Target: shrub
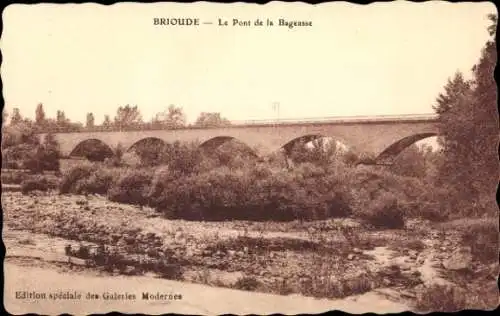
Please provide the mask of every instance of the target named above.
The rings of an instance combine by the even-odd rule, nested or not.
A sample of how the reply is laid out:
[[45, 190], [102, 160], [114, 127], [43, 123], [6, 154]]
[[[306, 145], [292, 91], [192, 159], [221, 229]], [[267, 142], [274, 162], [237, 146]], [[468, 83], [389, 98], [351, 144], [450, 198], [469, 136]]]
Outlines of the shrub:
[[5, 165], [8, 166], [15, 162], [23, 168], [28, 169], [32, 172], [39, 173], [45, 170], [52, 171], [59, 171], [60, 164], [59, 163], [59, 152], [57, 143], [51, 134], [46, 134], [45, 144], [33, 143], [23, 143], [6, 148], [2, 153], [2, 159], [6, 161]]
[[329, 198], [326, 202], [327, 202], [327, 209], [328, 217], [332, 218], [336, 218], [347, 217], [351, 215], [353, 211], [350, 205], [349, 199], [346, 193], [342, 192], [332, 192], [333, 196]]
[[105, 195], [108, 191], [116, 177], [111, 173], [106, 170], [96, 169], [87, 177], [83, 179], [78, 180], [75, 185], [74, 189], [74, 193], [79, 194], [98, 194]]
[[312, 165], [305, 165], [298, 169], [291, 172], [286, 170], [274, 171], [264, 165], [249, 165], [241, 169], [232, 170], [227, 167], [220, 167], [207, 172], [180, 177], [175, 177], [167, 175], [155, 179], [150, 194], [151, 204], [170, 218], [180, 218], [194, 220], [265, 220], [287, 221], [298, 219], [309, 220], [348, 215], [351, 211], [349, 204], [349, 192], [341, 186], [334, 176], [325, 177], [325, 172], [321, 169]]
[[14, 145], [4, 149], [2, 149], [2, 168], [10, 168], [17, 169], [19, 165], [23, 165], [23, 162], [27, 160], [33, 156], [33, 152], [36, 146], [29, 144], [17, 144], [19, 145]]
[[26, 173], [22, 172], [6, 172], [2, 171], [1, 176], [1, 182], [5, 184], [20, 184], [29, 177]]
[[400, 198], [399, 206], [402, 209], [406, 216], [419, 218], [436, 222], [441, 222], [449, 219], [450, 209], [453, 209], [450, 203], [450, 196], [453, 196], [449, 190], [445, 188], [436, 188], [430, 183], [422, 182], [423, 189], [419, 188], [419, 181], [414, 184], [410, 184], [409, 187], [415, 186], [415, 192], [418, 194], [413, 194], [409, 196], [406, 194]]
[[111, 186], [108, 192], [108, 198], [112, 201], [124, 203], [143, 205], [147, 203], [152, 179], [152, 175], [151, 171], [143, 170], [129, 170], [114, 183]]
[[60, 187], [60, 193], [89, 194], [98, 194], [105, 195], [108, 191], [111, 185], [118, 177], [111, 169], [105, 169], [92, 165], [83, 165], [71, 168], [63, 177]]
[[288, 167], [287, 159], [285, 155], [281, 152], [276, 152], [262, 158], [262, 162], [265, 162], [271, 167], [279, 169], [283, 169]]
[[355, 166], [358, 162], [360, 158], [358, 156], [354, 151], [350, 150], [349, 150], [345, 153], [344, 153], [342, 161], [347, 165], [350, 166]]
[[43, 149], [37, 149], [35, 156], [23, 162], [23, 166], [28, 169], [29, 169], [33, 172], [39, 173], [45, 171], [59, 171], [60, 166], [59, 159], [59, 154], [51, 150], [47, 151]]
[[326, 167], [331, 164], [334, 163], [337, 157], [337, 147], [335, 142], [326, 143], [324, 138], [319, 138], [309, 143], [313, 147], [308, 147], [306, 142], [302, 141], [296, 142], [292, 147], [289, 155], [292, 161], [298, 164], [305, 163], [312, 163], [318, 166]]
[[91, 174], [95, 172], [95, 167], [90, 164], [84, 164], [86, 165], [81, 165], [73, 167], [66, 171], [63, 175], [59, 188], [59, 192], [62, 194], [72, 193], [76, 193], [76, 185], [79, 180], [90, 177]]
[[36, 159], [41, 162], [39, 164], [42, 170], [55, 171], [59, 171], [60, 167], [59, 157], [60, 159], [59, 144], [55, 139], [53, 134], [50, 133], [45, 136], [45, 141], [43, 145], [39, 146], [36, 155]]
[[253, 291], [257, 289], [260, 285], [260, 283], [255, 277], [243, 276], [245, 277], [241, 277], [233, 284], [233, 288], [240, 289], [240, 290]]
[[251, 165], [257, 160], [256, 151], [252, 149], [245, 144], [233, 139], [234, 140], [227, 141], [211, 152], [205, 152], [205, 157], [213, 161], [214, 165], [217, 167], [227, 166], [231, 169], [241, 169], [247, 166]]
[[162, 163], [162, 157], [165, 145], [165, 144], [162, 140], [155, 138], [147, 138], [135, 144], [134, 148], [133, 148], [140, 160], [141, 165], [146, 166], [153, 166], [158, 165]]
[[376, 228], [387, 228], [392, 229], [403, 228], [405, 224], [403, 213], [399, 207], [396, 198], [393, 194], [386, 193], [386, 194], [380, 196], [374, 200], [372, 204], [360, 213], [361, 217]]
[[487, 219], [474, 223], [468, 227], [465, 233], [463, 234], [461, 243], [466, 246], [470, 246], [475, 259], [483, 263], [489, 263], [498, 262], [499, 250], [499, 228], [497, 219]]
[[456, 286], [435, 284], [423, 290], [424, 291], [417, 296], [416, 306], [419, 311], [426, 312], [453, 312], [467, 308], [467, 299], [468, 293], [464, 290]]
[[166, 144], [164, 152], [164, 160], [169, 166], [170, 170], [184, 174], [189, 174], [196, 171], [202, 160], [202, 155], [196, 143], [190, 144], [182, 144], [178, 141], [172, 144]]
[[38, 176], [31, 177], [25, 180], [21, 183], [21, 193], [26, 194], [32, 191], [46, 191], [57, 188], [57, 183], [48, 180], [47, 177], [36, 175]]
[[178, 178], [179, 174], [174, 171], [172, 171], [167, 167], [160, 167], [154, 170], [154, 175], [152, 179], [148, 194], [147, 194], [149, 205], [153, 206], [153, 207], [161, 203], [161, 196], [163, 192], [169, 184]]

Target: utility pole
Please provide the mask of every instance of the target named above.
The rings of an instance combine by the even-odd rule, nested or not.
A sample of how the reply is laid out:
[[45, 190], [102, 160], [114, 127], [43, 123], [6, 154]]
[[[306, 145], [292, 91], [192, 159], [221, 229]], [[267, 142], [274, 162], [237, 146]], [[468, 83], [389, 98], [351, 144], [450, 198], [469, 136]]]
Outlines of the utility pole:
[[276, 122], [277, 124], [280, 118], [280, 112], [279, 114], [280, 106], [280, 102], [273, 102], [272, 107], [276, 114]]

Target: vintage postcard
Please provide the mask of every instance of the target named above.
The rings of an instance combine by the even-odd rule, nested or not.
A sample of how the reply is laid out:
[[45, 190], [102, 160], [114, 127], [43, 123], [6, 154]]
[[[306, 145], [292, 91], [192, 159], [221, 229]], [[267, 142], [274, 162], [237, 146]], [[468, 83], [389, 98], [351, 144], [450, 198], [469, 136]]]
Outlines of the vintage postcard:
[[2, 13], [3, 30], [0, 41], [4, 106], [2, 126], [2, 239], [6, 249], [4, 264], [4, 306], [11, 314], [87, 314], [112, 312], [152, 314], [314, 314], [337, 310], [350, 313], [449, 312], [469, 309], [492, 310], [498, 306], [499, 210], [495, 198], [499, 178], [497, 89], [493, 74], [497, 61], [496, 45], [497, 11], [492, 2], [385, 2], [363, 5], [339, 2], [316, 4], [275, 2], [264, 4], [179, 3], [55, 4], [9, 4]]

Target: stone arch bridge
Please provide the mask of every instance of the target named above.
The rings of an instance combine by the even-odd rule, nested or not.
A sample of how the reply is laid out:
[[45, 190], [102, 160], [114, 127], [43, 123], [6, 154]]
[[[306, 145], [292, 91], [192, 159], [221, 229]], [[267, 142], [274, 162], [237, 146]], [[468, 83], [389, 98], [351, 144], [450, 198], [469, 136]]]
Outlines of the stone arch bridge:
[[[281, 149], [290, 149], [296, 141], [304, 140], [308, 141], [323, 137], [330, 137], [346, 145], [356, 153], [369, 153], [376, 157], [376, 162], [381, 162], [389, 160], [397, 155], [408, 146], [422, 139], [438, 135], [438, 124], [436, 115], [405, 115], [398, 116], [347, 117], [341, 118], [304, 120], [300, 121], [256, 121], [230, 125], [226, 127], [206, 128], [189, 127], [177, 129], [146, 130], [130, 131], [91, 131], [64, 133], [55, 133], [54, 136], [59, 143], [63, 157], [70, 157], [73, 150], [81, 143], [88, 140], [97, 140], [103, 142], [112, 150], [120, 144], [127, 150], [139, 142], [151, 138], [168, 143], [172, 143], [176, 141], [187, 142], [199, 142], [205, 149], [214, 149], [226, 142], [233, 139], [243, 142], [262, 156]], [[41, 135], [43, 141], [45, 135]]]

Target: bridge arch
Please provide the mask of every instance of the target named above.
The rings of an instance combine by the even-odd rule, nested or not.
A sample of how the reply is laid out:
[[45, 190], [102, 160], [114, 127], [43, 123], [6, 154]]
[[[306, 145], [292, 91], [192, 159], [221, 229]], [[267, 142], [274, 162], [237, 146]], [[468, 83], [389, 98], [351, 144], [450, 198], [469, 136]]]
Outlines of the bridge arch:
[[156, 149], [158, 149], [158, 153], [159, 152], [164, 148], [167, 143], [163, 140], [157, 137], [146, 137], [137, 141], [131, 145], [127, 148], [126, 152], [129, 152], [134, 151], [139, 149], [143, 146], [151, 146]]
[[375, 160], [377, 162], [383, 162], [394, 158], [398, 155], [405, 149], [415, 143], [421, 140], [432, 137], [438, 136], [438, 132], [428, 132], [424, 133], [420, 133], [411, 135], [403, 138], [397, 141], [389, 146], [380, 153]]
[[258, 154], [250, 146], [234, 137], [230, 136], [217, 136], [207, 140], [199, 145], [199, 149], [204, 152], [209, 154], [214, 152], [223, 145], [233, 141], [237, 142], [244, 151], [250, 155], [254, 157], [258, 157]]
[[309, 134], [297, 137], [289, 141], [280, 148], [283, 149], [288, 156], [296, 145], [301, 143], [305, 145], [312, 142], [313, 143], [318, 141], [322, 139], [329, 139], [334, 140], [339, 149], [345, 151], [350, 147], [339, 138], [322, 134]]
[[309, 135], [305, 135], [297, 137], [291, 140], [284, 144], [281, 148], [285, 150], [285, 152], [287, 155], [291, 153], [293, 149], [296, 145], [301, 143], [305, 144], [310, 142], [327, 136], [320, 134], [307, 134]]
[[103, 141], [99, 139], [91, 138], [93, 139], [87, 139], [80, 142], [70, 151], [69, 157], [84, 157], [92, 161], [104, 161], [104, 159], [111, 157], [114, 155], [113, 149]]
[[163, 139], [156, 137], [145, 137], [141, 139], [136, 141], [125, 150], [125, 160], [130, 163], [134, 164], [157, 165], [161, 164], [164, 157], [163, 154], [167, 144]]

